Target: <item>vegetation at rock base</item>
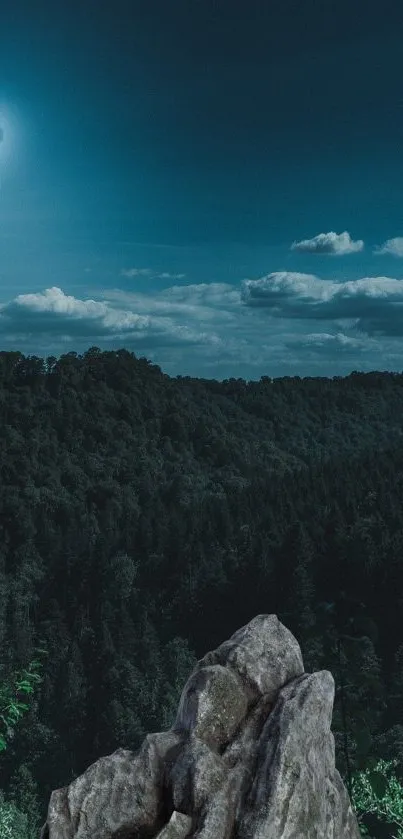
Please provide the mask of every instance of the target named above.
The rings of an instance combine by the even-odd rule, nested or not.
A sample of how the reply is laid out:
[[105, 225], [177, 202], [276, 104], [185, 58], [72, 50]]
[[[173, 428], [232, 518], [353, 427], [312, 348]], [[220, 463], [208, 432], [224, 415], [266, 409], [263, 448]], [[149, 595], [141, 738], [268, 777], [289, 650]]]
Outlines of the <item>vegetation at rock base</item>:
[[396, 826], [397, 832], [389, 839], [403, 839], [403, 788], [394, 774], [389, 776], [390, 770], [398, 761], [386, 761], [380, 760], [374, 769], [367, 769], [356, 774], [352, 781], [352, 796], [351, 800], [359, 822], [361, 834], [368, 837], [369, 831], [363, 817], [370, 815], [375, 816], [377, 821], [383, 821]]
[[[40, 827], [38, 796], [38, 789], [27, 767], [21, 766], [18, 772], [18, 786], [15, 790], [11, 787], [9, 791], [10, 800], [5, 803], [4, 794], [0, 789], [0, 839], [37, 839]], [[18, 694], [23, 693], [31, 694], [33, 690], [32, 682], [39, 682], [42, 678], [34, 671], [41, 665], [37, 659], [30, 663], [29, 667], [18, 676], [14, 673], [11, 682], [0, 684], [0, 718], [5, 728], [5, 732], [0, 737], [0, 751], [4, 751], [7, 747], [7, 737], [14, 737], [14, 729], [9, 726], [15, 724], [28, 708], [27, 704], [18, 701]], [[37, 647], [37, 653], [46, 654], [46, 650]], [[19, 808], [16, 804], [14, 798], [19, 802]]]

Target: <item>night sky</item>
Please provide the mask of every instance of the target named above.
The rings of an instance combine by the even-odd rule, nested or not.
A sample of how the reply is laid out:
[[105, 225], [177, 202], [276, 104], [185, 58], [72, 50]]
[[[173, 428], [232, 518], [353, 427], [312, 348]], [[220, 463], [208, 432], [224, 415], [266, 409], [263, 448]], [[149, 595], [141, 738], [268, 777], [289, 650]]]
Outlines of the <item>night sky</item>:
[[2, 0], [0, 18], [0, 348], [44, 356], [89, 349], [127, 349], [156, 363], [167, 373], [222, 379], [231, 377], [348, 375], [352, 370], [403, 370], [403, 2], [344, 0], [106, 0]]

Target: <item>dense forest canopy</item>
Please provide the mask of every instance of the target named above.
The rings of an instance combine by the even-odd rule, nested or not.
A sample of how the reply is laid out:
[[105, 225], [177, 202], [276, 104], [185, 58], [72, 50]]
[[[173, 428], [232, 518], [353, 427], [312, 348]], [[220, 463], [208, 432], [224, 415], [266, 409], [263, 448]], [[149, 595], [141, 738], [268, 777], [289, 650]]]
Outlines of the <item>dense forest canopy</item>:
[[75, 352], [46, 360], [16, 352], [0, 352], [1, 483], [0, 488], [0, 668], [3, 679], [30, 660], [39, 638], [48, 650], [42, 681], [1, 762], [0, 786], [24, 807], [34, 786], [43, 822], [51, 790], [65, 785], [102, 755], [122, 746], [137, 749], [146, 733], [170, 726], [185, 681], [197, 659], [259, 613], [276, 613], [300, 642], [306, 670], [330, 669], [336, 683], [333, 727], [338, 767], [344, 777], [379, 757], [399, 759], [398, 770], [403, 778], [403, 563], [403, 510], [400, 502], [403, 480], [403, 374], [383, 372], [357, 373], [332, 379], [289, 377], [245, 382], [242, 378], [220, 381], [163, 375], [159, 367], [124, 350], [104, 352], [94, 347], [80, 357]]

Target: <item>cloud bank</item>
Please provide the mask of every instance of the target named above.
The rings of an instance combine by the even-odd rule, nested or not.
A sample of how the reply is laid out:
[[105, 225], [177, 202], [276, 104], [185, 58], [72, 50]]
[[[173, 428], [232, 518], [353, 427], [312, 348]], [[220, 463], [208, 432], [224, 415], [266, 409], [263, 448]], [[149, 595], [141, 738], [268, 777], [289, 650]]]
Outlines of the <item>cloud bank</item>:
[[246, 306], [266, 308], [273, 317], [324, 320], [354, 319], [356, 327], [369, 335], [403, 335], [403, 280], [386, 277], [368, 277], [356, 280], [335, 283], [323, 280], [314, 275], [290, 272], [276, 272], [255, 280], [246, 280], [242, 282], [241, 297]]
[[380, 357], [382, 370], [403, 360], [403, 280], [382, 276], [335, 282], [321, 279], [317, 275], [283, 271], [265, 275], [257, 279], [246, 279], [237, 285], [226, 283], [175, 284], [163, 289], [149, 288], [145, 292], [114, 289], [96, 292], [97, 299], [80, 299], [55, 286], [33, 293], [21, 294], [0, 306], [0, 340], [3, 349], [19, 349], [26, 353], [41, 355], [60, 354], [70, 348], [80, 353], [93, 344], [103, 349], [126, 348], [154, 360], [168, 373], [219, 378], [220, 369], [227, 376], [254, 378], [258, 375], [345, 375], [353, 369], [379, 369]]
[[310, 239], [303, 240], [298, 242], [294, 241], [291, 246], [291, 250], [311, 253], [337, 255], [342, 255], [354, 253], [362, 251], [364, 247], [364, 240], [359, 240], [353, 241], [347, 231], [338, 234], [335, 232], [331, 231], [327, 233], [321, 233]]

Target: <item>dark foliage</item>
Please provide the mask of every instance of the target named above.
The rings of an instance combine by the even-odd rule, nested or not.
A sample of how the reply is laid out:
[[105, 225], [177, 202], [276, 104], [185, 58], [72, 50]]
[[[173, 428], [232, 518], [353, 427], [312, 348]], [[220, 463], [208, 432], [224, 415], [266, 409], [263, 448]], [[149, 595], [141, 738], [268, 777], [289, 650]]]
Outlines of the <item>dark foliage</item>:
[[210, 381], [164, 375], [158, 367], [124, 350], [103, 352], [94, 347], [82, 356], [73, 353], [45, 360], [16, 353], [0, 353], [0, 586], [1, 678], [30, 661], [38, 638], [45, 640], [48, 655], [42, 681], [1, 762], [0, 787], [11, 794], [22, 774], [36, 778], [43, 821], [51, 789], [65, 785], [97, 758], [123, 745], [136, 750], [147, 732], [170, 726], [182, 687], [196, 660], [257, 614], [275, 612], [299, 640], [307, 670], [329, 669], [336, 680], [334, 727], [338, 768], [348, 784], [352, 773], [381, 757], [399, 759], [398, 773], [403, 771], [403, 631], [402, 627], [403, 575], [403, 375], [387, 373], [352, 374], [345, 378]]

